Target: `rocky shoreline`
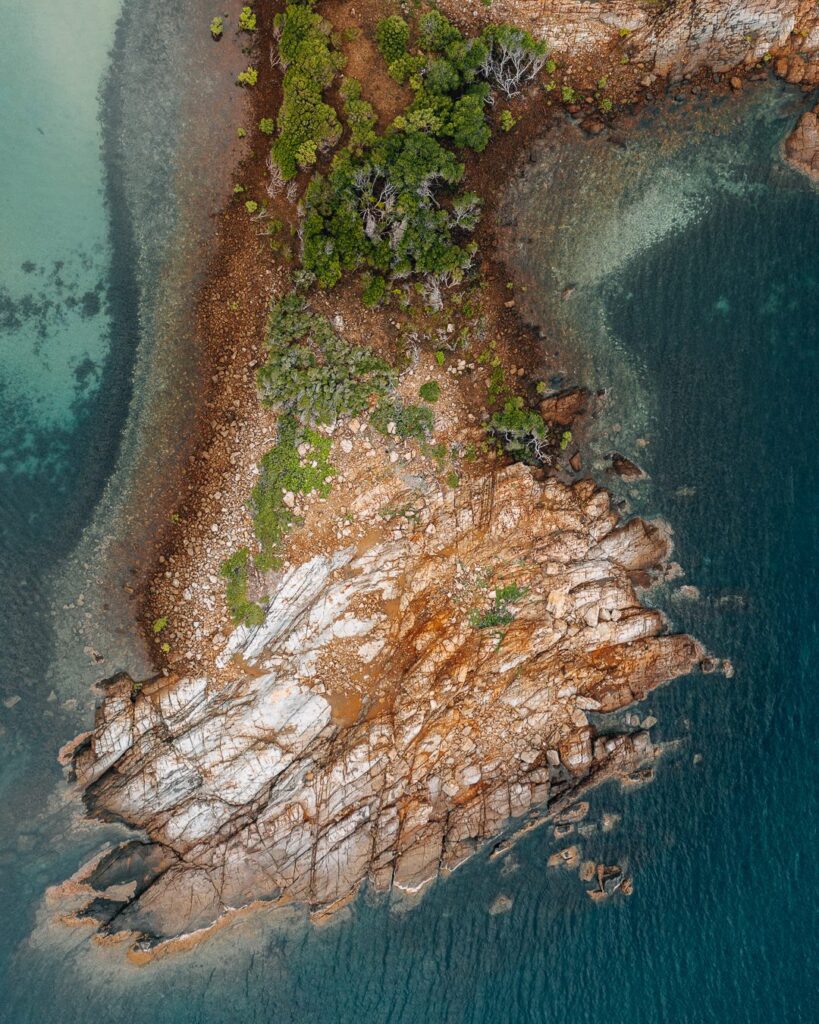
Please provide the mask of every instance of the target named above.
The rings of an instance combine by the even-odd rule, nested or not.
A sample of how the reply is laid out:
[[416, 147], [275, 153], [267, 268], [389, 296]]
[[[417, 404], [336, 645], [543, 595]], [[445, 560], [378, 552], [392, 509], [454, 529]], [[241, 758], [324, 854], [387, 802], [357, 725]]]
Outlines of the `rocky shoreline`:
[[[579, 475], [576, 409], [563, 415], [560, 395], [547, 398], [541, 413], [566, 431], [564, 480], [496, 456], [466, 457], [486, 436], [478, 410], [497, 367], [533, 393], [539, 362], [537, 341], [519, 322], [502, 267], [484, 260], [483, 327], [494, 336], [493, 363], [416, 351], [397, 388], [407, 401], [431, 380], [437, 385], [435, 450], [393, 430], [377, 433], [366, 415], [321, 428], [334, 470], [332, 495], [284, 495], [301, 522], [288, 539], [283, 564], [250, 586], [271, 596], [260, 627], [230, 626], [217, 568], [227, 553], [254, 538], [245, 500], [276, 427], [276, 415], [257, 402], [254, 379], [268, 303], [285, 288], [285, 261], [270, 253], [241, 208], [224, 214], [220, 251], [203, 293], [200, 320], [213, 371], [203, 405], [200, 443], [180, 492], [186, 496], [146, 588], [143, 617], [162, 672], [144, 683], [121, 674], [106, 682], [93, 729], [64, 748], [63, 757], [91, 815], [131, 825], [138, 837], [93, 860], [71, 883], [84, 906], [65, 919], [93, 923], [101, 935], [127, 937], [143, 952], [210, 929], [245, 907], [300, 901], [322, 914], [343, 904], [363, 887], [416, 893], [500, 836], [513, 820], [537, 821], [565, 810], [585, 789], [608, 777], [639, 781], [657, 753], [647, 727], [598, 734], [595, 716], [620, 711], [670, 679], [698, 670], [727, 670], [689, 636], [667, 634], [663, 614], [644, 607], [637, 590], [663, 577], [671, 549], [668, 529], [636, 519], [622, 520], [609, 494]], [[500, 0], [490, 13], [541, 30], [574, 56], [578, 88], [619, 66], [624, 103], [655, 94], [665, 80], [734, 72], [719, 88], [741, 89], [743, 74], [767, 77], [767, 60], [803, 61], [806, 90], [819, 35], [814, 7], [801, 2], [679, 2], [656, 14], [635, 3], [535, 3]], [[343, 287], [315, 301], [347, 339], [387, 352], [403, 325], [392, 314], [364, 311]], [[519, 101], [520, 136], [500, 141], [502, 170], [476, 159], [469, 180], [496, 183], [511, 172], [540, 123], [534, 93]], [[566, 113], [592, 134], [608, 130], [610, 122], [577, 102]], [[253, 119], [268, 113], [280, 96], [276, 79], [250, 103]], [[266, 181], [266, 160], [260, 148], [241, 169], [246, 184]], [[296, 232], [295, 204], [271, 193], [274, 208]], [[444, 340], [460, 327], [444, 319], [433, 327]], [[457, 453], [458, 473], [445, 471], [441, 453]], [[493, 238], [493, 198], [483, 236]], [[350, 61], [367, 59], [367, 36]], [[379, 8], [363, 2], [363, 24]], [[327, 3], [327, 17], [352, 17]], [[260, 15], [260, 31], [270, 32], [269, 12]], [[383, 84], [372, 72], [373, 103]]]
[[[86, 911], [105, 932], [143, 935], [142, 948], [209, 927], [232, 907], [297, 900], [324, 911], [348, 900], [366, 881], [373, 889], [418, 892], [500, 834], [508, 822], [542, 806], [559, 812], [591, 784], [612, 776], [628, 779], [654, 760], [655, 748], [646, 729], [599, 736], [588, 715], [620, 711], [675, 675], [719, 667], [690, 636], [665, 634], [663, 614], [641, 607], [634, 584], [661, 569], [671, 549], [666, 530], [638, 519], [620, 522], [608, 494], [587, 480], [570, 485], [535, 479], [531, 470], [516, 464], [475, 481], [455, 498], [407, 486], [400, 474], [361, 494], [362, 512], [375, 523], [380, 509], [415, 505], [411, 520], [396, 513], [369, 537], [286, 572], [262, 627], [236, 629], [225, 653], [243, 666], [242, 678], [219, 687], [206, 677], [157, 678], [137, 687], [127, 675], [108, 681], [92, 734], [79, 739], [65, 756], [94, 816], [127, 822], [143, 831], [146, 839], [121, 845], [82, 878], [92, 899]], [[503, 626], [476, 623], [475, 612], [504, 604]], [[104, 895], [113, 880], [130, 886], [123, 900]]]

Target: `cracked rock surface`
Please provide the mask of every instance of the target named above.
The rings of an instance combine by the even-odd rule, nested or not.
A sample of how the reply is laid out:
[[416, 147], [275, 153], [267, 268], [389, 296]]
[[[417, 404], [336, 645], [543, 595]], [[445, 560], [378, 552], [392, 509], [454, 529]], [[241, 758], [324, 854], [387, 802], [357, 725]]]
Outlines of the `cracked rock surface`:
[[[622, 44], [631, 59], [650, 64], [657, 74], [678, 77], [706, 66], [718, 71], [755, 63], [796, 37], [800, 52], [816, 53], [819, 48], [819, 18], [812, 0], [675, 0], [655, 8], [629, 0], [603, 0], [591, 4], [585, 0], [494, 0], [491, 10], [493, 20], [508, 20], [527, 27], [546, 39], [556, 51], [574, 56]], [[444, 4], [455, 17], [460, 13], [461, 6], [450, 2]]]
[[[107, 932], [136, 932], [152, 943], [209, 926], [227, 912], [256, 901], [300, 900], [315, 908], [331, 908], [368, 883], [377, 890], [419, 891], [534, 807], [564, 808], [582, 788], [607, 775], [633, 773], [654, 751], [647, 731], [599, 737], [588, 715], [622, 709], [672, 677], [692, 672], [705, 656], [699, 644], [686, 635], [666, 635], [663, 615], [642, 606], [634, 589], [670, 554], [667, 531], [638, 519], [620, 522], [608, 494], [586, 479], [569, 486], [515, 464], [446, 491], [404, 475], [362, 490], [358, 514], [378, 525], [356, 542], [289, 567], [279, 580], [264, 623], [256, 630], [237, 627], [221, 657], [232, 677], [159, 677], [136, 687], [127, 675], [108, 680], [92, 733], [78, 739], [67, 755], [90, 810], [101, 817], [122, 820], [140, 830], [140, 838], [110, 852], [84, 875], [92, 900], [86, 911]], [[118, 900], [101, 896], [114, 885]]]

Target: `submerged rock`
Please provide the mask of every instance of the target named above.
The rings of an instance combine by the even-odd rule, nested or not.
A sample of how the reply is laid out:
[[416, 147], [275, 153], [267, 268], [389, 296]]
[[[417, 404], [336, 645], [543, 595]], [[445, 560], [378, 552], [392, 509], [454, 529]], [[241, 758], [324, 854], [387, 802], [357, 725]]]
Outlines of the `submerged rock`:
[[631, 460], [616, 451], [611, 456], [613, 471], [622, 478], [629, 481], [633, 481], [645, 479], [647, 475], [644, 470]]
[[513, 901], [510, 897], [503, 895], [499, 895], [492, 903], [489, 908], [490, 915], [495, 916], [500, 914], [509, 912], [513, 905]]

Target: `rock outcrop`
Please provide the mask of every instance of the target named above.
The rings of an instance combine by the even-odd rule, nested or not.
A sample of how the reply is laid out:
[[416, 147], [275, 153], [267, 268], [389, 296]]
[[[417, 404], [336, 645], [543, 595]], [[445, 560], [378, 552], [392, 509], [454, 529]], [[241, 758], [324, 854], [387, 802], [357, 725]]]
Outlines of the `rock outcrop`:
[[765, 55], [787, 43], [805, 6], [800, 0], [676, 0], [636, 31], [632, 42], [637, 59], [650, 61], [657, 74], [677, 76], [694, 72], [704, 65], [718, 72], [760, 61]]
[[785, 154], [787, 162], [796, 169], [806, 174], [815, 181], [819, 181], [819, 105], [813, 109], [803, 114], [794, 130], [785, 142]]
[[[806, 0], [674, 0], [656, 9], [630, 0], [605, 0], [591, 4], [585, 0], [493, 0], [491, 18], [510, 21], [529, 27], [561, 54], [581, 56], [592, 51], [600, 52], [614, 45], [622, 46], [631, 59], [649, 64], [657, 75], [680, 77], [706, 66], [718, 72], [757, 62], [795, 39], [799, 52], [815, 54], [819, 51], [819, 20], [814, 4]], [[449, 3], [450, 13], [457, 17], [461, 12], [460, 5]]]
[[563, 810], [582, 788], [610, 774], [634, 774], [655, 750], [646, 730], [599, 736], [588, 715], [614, 711], [644, 697], [654, 686], [695, 669], [705, 656], [699, 644], [686, 635], [666, 635], [662, 613], [642, 607], [633, 582], [663, 562], [671, 548], [666, 530], [638, 519], [620, 522], [608, 494], [587, 480], [568, 486], [516, 464], [445, 491], [405, 473], [361, 489], [357, 511], [374, 529], [356, 542], [291, 566], [280, 577], [263, 626], [236, 629], [222, 655], [225, 679], [158, 677], [139, 686], [123, 675], [108, 681], [92, 732], [67, 753], [91, 812], [138, 828], [141, 837], [108, 853], [85, 874], [90, 915], [105, 932], [135, 932], [150, 944], [209, 926], [228, 911], [256, 901], [300, 900], [315, 908], [333, 908], [367, 882], [377, 890], [419, 891], [536, 806]]

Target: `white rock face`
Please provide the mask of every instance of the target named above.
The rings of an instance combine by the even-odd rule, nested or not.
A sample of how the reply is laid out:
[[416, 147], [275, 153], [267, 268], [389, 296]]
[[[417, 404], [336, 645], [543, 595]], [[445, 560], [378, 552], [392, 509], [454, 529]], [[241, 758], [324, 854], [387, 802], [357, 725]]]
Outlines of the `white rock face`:
[[152, 859], [164, 869], [141, 886], [108, 925], [112, 930], [133, 929], [160, 939], [208, 925], [228, 909], [279, 896], [326, 908], [354, 893], [362, 882], [417, 892], [440, 873], [453, 869], [513, 818], [540, 804], [560, 805], [600, 774], [633, 772], [652, 747], [637, 733], [597, 743], [587, 713], [622, 708], [665, 680], [695, 668], [704, 652], [687, 636], [664, 636], [661, 613], [640, 607], [630, 577], [660, 562], [670, 552], [667, 531], [636, 520], [620, 525], [607, 496], [587, 480], [569, 487], [552, 480], [539, 482], [521, 465], [443, 493], [436, 488], [404, 495], [371, 490], [367, 521], [380, 521], [374, 510], [412, 496], [413, 519], [384, 520], [380, 535], [294, 567], [281, 580], [262, 627], [236, 630], [229, 643], [231, 681], [159, 678], [134, 691], [127, 676], [110, 681], [91, 736], [74, 753], [74, 770], [92, 811], [121, 818], [147, 832]]
[[[491, 19], [511, 21], [546, 39], [554, 50], [571, 58], [590, 51], [600, 51], [616, 43], [627, 44], [627, 51], [634, 59], [650, 63], [657, 73], [679, 77], [705, 66], [718, 71], [755, 63], [772, 50], [784, 45], [795, 30], [801, 32], [799, 50], [813, 52], [819, 47], [819, 27], [815, 5], [808, 0], [675, 0], [655, 10], [630, 0], [602, 0], [592, 3], [587, 0], [493, 0]], [[441, 6], [456, 18], [463, 12], [453, 0], [443, 0]]]

